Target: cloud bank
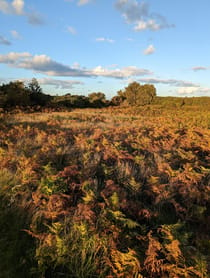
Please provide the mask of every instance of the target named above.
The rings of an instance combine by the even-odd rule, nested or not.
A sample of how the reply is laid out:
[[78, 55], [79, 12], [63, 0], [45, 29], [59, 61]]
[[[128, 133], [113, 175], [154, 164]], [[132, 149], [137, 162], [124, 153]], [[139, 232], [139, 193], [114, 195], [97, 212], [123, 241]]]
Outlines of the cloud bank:
[[56, 61], [52, 60], [49, 56], [43, 54], [41, 55], [33, 55], [27, 52], [20, 53], [14, 52], [7, 53], [9, 54], [0, 55], [0, 63], [7, 64], [12, 67], [25, 69], [32, 70], [36, 72], [42, 73], [49, 76], [55, 76], [86, 77], [108, 77], [112, 78], [121, 79], [146, 75], [152, 74], [152, 72], [146, 69], [139, 68], [134, 66], [130, 66], [122, 68], [109, 69], [101, 66], [98, 66], [92, 69], [83, 68], [79, 67], [65, 65]]
[[188, 81], [176, 79], [169, 79], [151, 78], [140, 78], [139, 77], [138, 82], [142, 83], [141, 82], [148, 84], [159, 84], [172, 86], [177, 87], [177, 90], [176, 91], [178, 95], [184, 96], [191, 95], [195, 95], [199, 96], [206, 95], [206, 96], [210, 95], [210, 88], [204, 87], [203, 87], [199, 84]]

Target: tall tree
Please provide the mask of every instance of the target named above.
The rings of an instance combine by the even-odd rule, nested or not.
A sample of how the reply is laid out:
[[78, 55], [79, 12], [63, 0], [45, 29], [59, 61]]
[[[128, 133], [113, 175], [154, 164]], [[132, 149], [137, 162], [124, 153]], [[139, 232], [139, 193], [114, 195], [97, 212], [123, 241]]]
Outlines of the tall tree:
[[27, 88], [29, 92], [32, 105], [38, 105], [43, 106], [47, 105], [50, 101], [52, 97], [43, 93], [42, 89], [39, 84], [36, 78], [32, 78], [31, 82], [29, 83]]
[[141, 85], [137, 82], [131, 82], [125, 89], [124, 94], [128, 103], [131, 105], [146, 105], [151, 103], [156, 95], [156, 90], [154, 86], [154, 85], [149, 84]]
[[42, 89], [39, 84], [36, 78], [32, 78], [31, 82], [28, 84], [28, 88], [31, 93], [43, 93], [42, 90]]
[[152, 102], [156, 95], [156, 87], [155, 89], [154, 85], [148, 84], [146, 84], [141, 86], [141, 98], [140, 96], [141, 100], [140, 98], [139, 103], [140, 105], [140, 101], [142, 105], [146, 104], [150, 104]]
[[127, 100], [130, 105], [137, 105], [138, 103], [138, 97], [140, 93], [141, 87], [141, 85], [137, 82], [133, 82], [129, 84], [128, 87], [125, 88], [125, 95]]

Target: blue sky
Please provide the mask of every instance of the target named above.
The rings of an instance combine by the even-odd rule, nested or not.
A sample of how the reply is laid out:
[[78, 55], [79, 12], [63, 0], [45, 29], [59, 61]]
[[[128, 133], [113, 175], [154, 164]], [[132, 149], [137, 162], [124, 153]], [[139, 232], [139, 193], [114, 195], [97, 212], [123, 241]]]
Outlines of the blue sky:
[[37, 78], [45, 93], [49, 93], [53, 95], [70, 93], [87, 95], [92, 92], [104, 92], [109, 99], [134, 80], [143, 84], [147, 83], [154, 84], [157, 90], [157, 94], [161, 96], [210, 96], [210, 38], [209, 34], [210, 28], [210, 20], [209, 16], [210, 6], [209, 0], [178, 0], [174, 1], [162, 0], [141, 1], [137, 0], [27, 0], [0, 0], [0, 82], [4, 83], [15, 80], [22, 80], [27, 83], [33, 77]]

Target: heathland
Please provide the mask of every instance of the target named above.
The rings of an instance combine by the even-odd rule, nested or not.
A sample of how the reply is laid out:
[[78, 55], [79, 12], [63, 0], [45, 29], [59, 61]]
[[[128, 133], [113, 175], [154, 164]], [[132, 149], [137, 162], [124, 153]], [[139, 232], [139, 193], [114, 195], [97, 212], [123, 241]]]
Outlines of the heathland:
[[210, 98], [187, 98], [157, 97], [155, 87], [150, 84], [141, 85], [134, 81], [110, 100], [106, 100], [105, 94], [96, 91], [86, 96], [68, 94], [61, 96], [45, 95], [35, 78], [26, 86], [23, 82], [17, 81], [0, 85], [0, 226], [1, 230], [0, 249], [0, 277], [19, 278], [25, 277], [44, 278], [70, 277], [75, 278], [102, 277], [147, 278], [189, 278], [207, 278], [210, 267], [210, 107]]
[[210, 159], [210, 110], [208, 105], [193, 104], [189, 105], [182, 101], [170, 103], [170, 97], [163, 106], [159, 103], [137, 107], [111, 107], [100, 109], [77, 109], [66, 112], [3, 112], [0, 116], [0, 221], [1, 238], [0, 243], [0, 277], [75, 277], [79, 278], [92, 277], [149, 277], [153, 278], [172, 277], [208, 277], [210, 262]]

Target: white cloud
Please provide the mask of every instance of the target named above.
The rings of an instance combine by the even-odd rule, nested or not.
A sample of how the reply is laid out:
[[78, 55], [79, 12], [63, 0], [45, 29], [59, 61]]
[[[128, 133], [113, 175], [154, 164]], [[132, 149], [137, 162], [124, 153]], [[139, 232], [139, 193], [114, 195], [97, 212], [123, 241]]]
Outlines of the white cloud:
[[190, 81], [181, 80], [177, 79], [169, 79], [151, 78], [140, 78], [139, 77], [138, 82], [142, 82], [148, 84], [160, 84], [167, 85], [171, 86], [178, 87], [177, 92], [178, 94], [184, 96], [184, 95], [188, 96], [186, 95], [204, 96], [202, 95], [210, 96], [210, 88], [206, 88], [201, 86], [200, 84], [194, 83]]
[[111, 69], [103, 68], [102, 66], [98, 66], [92, 70], [92, 73], [96, 76], [111, 77], [121, 79], [127, 78], [133, 76], [139, 76], [151, 74], [153, 73], [145, 69], [141, 69], [134, 66], [130, 66], [122, 68]]
[[[91, 0], [78, 0], [77, 3], [78, 6], [82, 6], [90, 3], [91, 2], [93, 1]], [[75, 0], [63, 0], [66, 2], [72, 2]]]
[[183, 88], [179, 88], [177, 91], [178, 94], [184, 95], [193, 94], [198, 91], [198, 88], [196, 87], [181, 87]]
[[210, 96], [210, 88], [200, 87], [181, 87], [183, 88], [179, 88], [177, 91], [178, 94], [183, 95], [195, 94], [200, 95], [205, 95]]
[[139, 20], [143, 18], [141, 17], [148, 17], [149, 15], [149, 7], [148, 3], [144, 2], [139, 3], [135, 0], [117, 0], [116, 3], [116, 8], [121, 12], [123, 16], [126, 20], [126, 22], [130, 23], [134, 23]]
[[10, 14], [23, 15], [24, 13], [24, 1], [22, 0], [14, 0], [11, 2], [9, 2], [5, 0], [0, 0], [0, 11], [6, 14]]
[[78, 67], [65, 65], [61, 63], [55, 61], [46, 55], [33, 55], [27, 52], [19, 53], [12, 52], [4, 55], [0, 55], [0, 63], [8, 64], [9, 66], [17, 68], [22, 68], [31, 70], [51, 76], [60, 76], [83, 77], [108, 77], [122, 79], [130, 77], [148, 75], [153, 74], [149, 70], [145, 69], [138, 68], [134, 66], [130, 66], [128, 67], [111, 69], [100, 66], [90, 69], [82, 68], [77, 65]]
[[131, 42], [135, 40], [132, 38], [126, 38], [126, 40]]
[[140, 31], [150, 29], [148, 30], [156, 31], [161, 29], [174, 27], [174, 25], [168, 23], [165, 17], [157, 13], [151, 13], [150, 10], [149, 4], [143, 1], [139, 2], [135, 0], [117, 0], [116, 3], [116, 7], [122, 14], [128, 24], [133, 24], [134, 26], [134, 30], [136, 31]]
[[155, 47], [153, 45], [149, 45], [144, 51], [144, 53], [143, 51], [144, 55], [150, 55], [154, 53], [155, 51]]
[[11, 52], [5, 55], [0, 55], [0, 63], [10, 64], [16, 66], [14, 65], [18, 65], [18, 63], [22, 60], [26, 59], [32, 56], [30, 53], [26, 52], [19, 53], [13, 52]]
[[77, 33], [75, 29], [76, 28], [71, 27], [73, 26], [68, 26], [67, 29], [67, 31], [73, 35], [75, 35]]
[[93, 0], [80, 0], [78, 1], [78, 5], [82, 6], [80, 5], [85, 5], [91, 2]]
[[15, 14], [19, 15], [23, 15], [24, 13], [24, 1], [22, 0], [14, 0], [11, 4], [14, 9], [15, 13]]
[[147, 21], [143, 21], [143, 20], [137, 22], [135, 27], [134, 28], [135, 31], [140, 31], [148, 29], [151, 30], [156, 31], [161, 29], [161, 24], [158, 24], [155, 20], [151, 19]]
[[7, 1], [3, 0], [0, 0], [0, 11], [3, 13], [7, 14], [12, 13], [11, 4], [10, 5]]
[[0, 35], [0, 44], [5, 45], [9, 45], [7, 46], [11, 45], [11, 42], [4, 37]]
[[104, 42], [112, 43], [116, 42], [112, 39], [101, 37], [95, 39], [97, 40], [95, 41], [100, 42]]
[[13, 38], [16, 39], [21, 39], [22, 38], [20, 34], [15, 30], [11, 30], [10, 32]]
[[3, 13], [7, 14], [11, 14], [21, 16], [25, 16], [30, 24], [35, 25], [40, 25], [44, 23], [44, 21], [41, 15], [35, 11], [30, 12], [26, 12], [24, 9], [24, 4], [25, 6], [24, 0], [14, 0], [11, 2], [9, 2], [5, 0], [0, 0], [0, 11]]

